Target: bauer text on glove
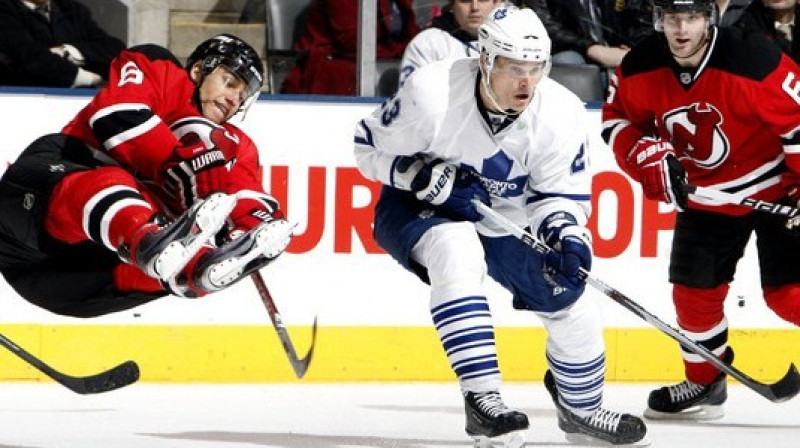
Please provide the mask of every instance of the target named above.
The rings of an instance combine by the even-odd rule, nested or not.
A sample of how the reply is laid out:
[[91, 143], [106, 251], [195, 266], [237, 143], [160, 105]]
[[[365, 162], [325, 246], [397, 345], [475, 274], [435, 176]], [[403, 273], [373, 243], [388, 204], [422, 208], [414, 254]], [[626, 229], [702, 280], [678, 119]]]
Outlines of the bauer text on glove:
[[686, 208], [688, 199], [688, 193], [686, 189], [686, 172], [675, 155], [674, 148], [670, 142], [645, 136], [637, 142], [627, 156], [628, 163], [633, 166], [647, 198], [673, 204], [680, 212]]
[[396, 184], [401, 188], [413, 191], [418, 199], [423, 200], [433, 205], [445, 215], [455, 220], [478, 221], [482, 218], [471, 201], [476, 198], [488, 205], [490, 201], [488, 193], [481, 184], [478, 178], [452, 164], [439, 160], [426, 163], [419, 158], [409, 157], [404, 157], [395, 165], [395, 174]]

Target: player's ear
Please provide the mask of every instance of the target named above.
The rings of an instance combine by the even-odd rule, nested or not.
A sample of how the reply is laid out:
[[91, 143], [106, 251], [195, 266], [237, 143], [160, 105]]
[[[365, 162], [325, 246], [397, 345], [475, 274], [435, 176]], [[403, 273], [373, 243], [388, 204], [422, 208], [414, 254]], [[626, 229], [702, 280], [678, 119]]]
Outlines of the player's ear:
[[197, 61], [189, 70], [189, 75], [191, 80], [196, 84], [198, 84], [202, 78], [202, 75], [201, 62]]

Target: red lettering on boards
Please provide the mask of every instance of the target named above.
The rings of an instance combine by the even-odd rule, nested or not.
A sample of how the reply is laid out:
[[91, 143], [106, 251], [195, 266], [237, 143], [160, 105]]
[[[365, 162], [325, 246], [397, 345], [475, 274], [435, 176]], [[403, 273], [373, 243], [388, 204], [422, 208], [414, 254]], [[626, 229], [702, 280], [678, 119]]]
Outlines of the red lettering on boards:
[[[328, 167], [307, 167], [307, 217], [292, 216], [289, 200], [289, 168], [285, 166], [272, 166], [270, 170], [271, 180], [269, 192], [278, 200], [289, 219], [296, 222], [305, 223], [305, 229], [297, 230], [287, 251], [297, 254], [308, 252], [317, 248], [325, 231], [325, 215], [333, 212], [333, 253], [352, 253], [355, 244], [359, 244], [367, 254], [385, 254], [376, 243], [372, 234], [374, 209], [380, 194], [381, 184], [367, 179], [354, 167], [338, 167], [334, 169], [334, 204], [326, 204]], [[641, 221], [637, 224], [634, 187], [631, 180], [619, 172], [603, 171], [594, 175], [592, 187], [592, 202], [593, 212], [587, 224], [593, 236], [593, 246], [596, 257], [611, 258], [621, 255], [630, 247], [637, 227], [641, 229], [640, 238], [640, 257], [657, 257], [660, 232], [674, 229], [675, 211], [661, 212], [657, 202], [646, 199], [640, 199]], [[597, 232], [598, 220], [609, 221], [615, 223], [612, 236], [604, 237]], [[367, 204], [357, 208], [354, 200], [355, 192], [366, 187], [370, 198]], [[610, 195], [615, 198], [617, 207], [598, 207], [600, 195]], [[616, 213], [613, 218], [608, 218], [607, 213]], [[660, 244], [669, 244], [668, 240]]]

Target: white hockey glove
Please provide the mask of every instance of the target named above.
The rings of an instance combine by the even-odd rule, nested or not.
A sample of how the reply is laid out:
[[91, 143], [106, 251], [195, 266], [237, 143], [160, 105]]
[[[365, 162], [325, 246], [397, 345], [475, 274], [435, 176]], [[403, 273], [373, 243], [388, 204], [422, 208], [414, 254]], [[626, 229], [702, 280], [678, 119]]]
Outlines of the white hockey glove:
[[585, 227], [578, 225], [576, 218], [572, 214], [565, 212], [556, 212], [547, 216], [539, 227], [537, 234], [542, 241], [553, 250], [546, 254], [544, 261], [544, 271], [545, 277], [550, 282], [568, 289], [573, 290], [582, 288], [585, 282], [578, 273], [581, 268], [588, 271], [591, 269], [592, 261], [591, 238], [589, 231]]
[[414, 192], [417, 198], [433, 205], [443, 214], [455, 220], [476, 222], [482, 219], [482, 216], [471, 202], [475, 197], [489, 206], [490, 202], [489, 195], [480, 182], [478, 178], [452, 164], [437, 159], [429, 163], [425, 163], [422, 159], [415, 157], [400, 157], [395, 166], [393, 180], [395, 187]]

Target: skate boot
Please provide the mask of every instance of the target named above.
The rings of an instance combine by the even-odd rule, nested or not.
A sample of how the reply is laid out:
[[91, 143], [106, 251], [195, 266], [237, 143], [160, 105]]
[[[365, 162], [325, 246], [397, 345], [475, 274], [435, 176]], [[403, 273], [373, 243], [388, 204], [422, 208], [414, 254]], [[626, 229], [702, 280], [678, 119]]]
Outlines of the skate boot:
[[[720, 373], [711, 384], [703, 385], [686, 380], [678, 384], [660, 388], [651, 392], [648, 399], [648, 407], [644, 412], [644, 417], [655, 419], [714, 420], [724, 416], [724, 410], [722, 404], [727, 400], [726, 374]], [[733, 352], [729, 347], [723, 359], [728, 363], [733, 362]]]
[[650, 444], [649, 440], [645, 439], [646, 427], [643, 421], [638, 417], [628, 414], [623, 414], [607, 410], [601, 407], [588, 417], [579, 416], [561, 404], [557, 388], [552, 373], [548, 370], [545, 375], [544, 383], [554, 402], [557, 409], [559, 428], [565, 432], [565, 436], [568, 441], [575, 444], [585, 444], [606, 446], [611, 445], [646, 446]]
[[158, 223], [152, 223], [139, 230], [133, 238], [130, 248], [121, 245], [119, 252], [120, 256], [123, 260], [130, 260], [148, 275], [165, 282], [172, 280], [224, 225], [229, 214], [236, 204], [236, 197], [221, 193], [215, 193], [196, 203], [174, 221], [164, 226]]
[[529, 424], [527, 416], [521, 412], [510, 409], [505, 405], [497, 391], [479, 392], [472, 392], [466, 391], [464, 395], [466, 419], [466, 433], [475, 440], [475, 448], [491, 448], [493, 438], [503, 443], [503, 448], [519, 448], [523, 446], [524, 440], [521, 431], [528, 428]]
[[210, 250], [202, 256], [194, 268], [193, 280], [195, 287], [205, 292], [212, 292], [221, 290], [229, 286], [255, 271], [267, 265], [279, 255], [284, 252], [290, 241], [294, 226], [286, 220], [281, 218], [263, 222], [256, 227], [216, 249]]

